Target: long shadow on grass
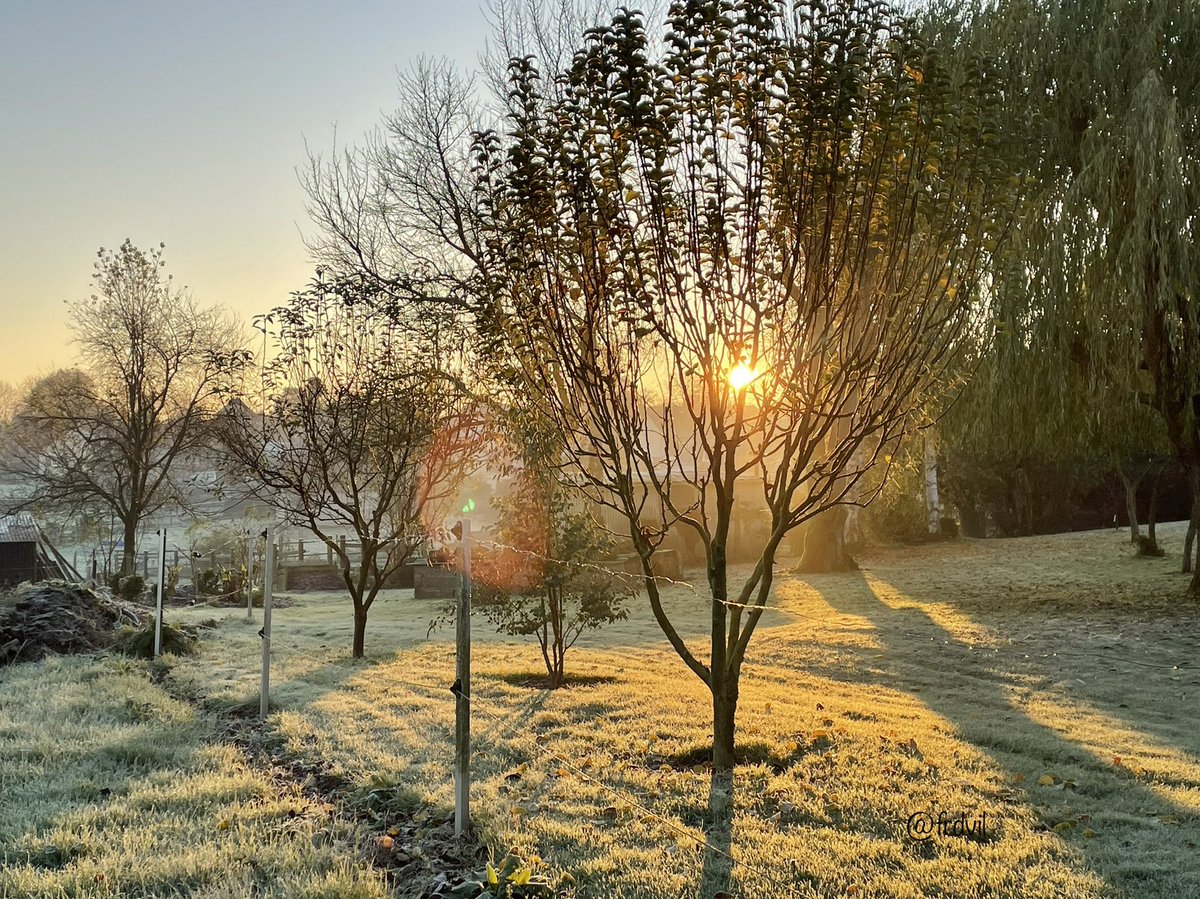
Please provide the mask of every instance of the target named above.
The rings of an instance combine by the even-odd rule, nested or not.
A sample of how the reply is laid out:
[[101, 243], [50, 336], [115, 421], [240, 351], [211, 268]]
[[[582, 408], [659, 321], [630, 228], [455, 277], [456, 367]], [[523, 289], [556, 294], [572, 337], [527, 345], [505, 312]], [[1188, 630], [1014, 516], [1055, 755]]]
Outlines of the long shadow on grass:
[[[1181, 877], [1187, 878], [1189, 886], [1200, 886], [1200, 861], [1191, 846], [1196, 837], [1189, 827], [1162, 827], [1153, 815], [1192, 816], [1191, 810], [1175, 806], [1106, 757], [1102, 759], [1029, 716], [1015, 702], [1009, 689], [1017, 680], [997, 662], [993, 663], [933, 620], [923, 608], [897, 609], [883, 602], [860, 573], [808, 581], [830, 607], [840, 614], [864, 617], [873, 623], [878, 649], [858, 648], [842, 651], [842, 665], [823, 673], [838, 679], [877, 683], [884, 676], [889, 687], [917, 695], [931, 711], [954, 723], [962, 737], [989, 755], [1010, 777], [1027, 768], [1078, 766], [1078, 793], [1062, 795], [1062, 803], [1091, 808], [1099, 839], [1067, 838], [1101, 876], [1125, 895], [1141, 897], [1177, 896]], [[1104, 820], [1108, 796], [1120, 796], [1142, 813], [1135, 819], [1123, 814]], [[1050, 798], [1030, 785], [1028, 798], [1048, 826]], [[1191, 869], [1180, 870], [1180, 860], [1193, 858]]]
[[[1150, 603], [1097, 609], [1095, 604], [1084, 606], [1072, 597], [1060, 602], [1051, 596], [1044, 606], [999, 605], [993, 610], [974, 605], [968, 610], [974, 622], [1005, 638], [1016, 638], [1016, 642], [1002, 648], [1006, 665], [1047, 684], [1065, 684], [1070, 693], [1113, 720], [1195, 758], [1200, 757], [1200, 736], [1181, 694], [1193, 693], [1200, 684], [1200, 671], [1171, 668], [1172, 664], [1196, 665], [1184, 644], [1198, 635], [1195, 608]], [[877, 573], [882, 581], [918, 603], [926, 601], [930, 581], [910, 566], [891, 566]], [[1065, 643], [1057, 634], [1043, 635], [1036, 631], [1042, 616], [1054, 616], [1059, 631], [1082, 635]], [[1099, 644], [1082, 636], [1094, 631], [1111, 637], [1109, 642]], [[1136, 634], [1140, 639], [1133, 646], [1118, 638], [1123, 634]], [[1158, 565], [1158, 559], [1129, 559], [1132, 564]], [[957, 595], [939, 595], [939, 601], [957, 604]], [[1114, 747], [1114, 755], [1123, 755], [1119, 747]]]
[[729, 894], [732, 880], [732, 863], [731, 859], [734, 803], [734, 778], [731, 772], [714, 772], [711, 779], [704, 861], [701, 874], [700, 899], [710, 899], [720, 893]]

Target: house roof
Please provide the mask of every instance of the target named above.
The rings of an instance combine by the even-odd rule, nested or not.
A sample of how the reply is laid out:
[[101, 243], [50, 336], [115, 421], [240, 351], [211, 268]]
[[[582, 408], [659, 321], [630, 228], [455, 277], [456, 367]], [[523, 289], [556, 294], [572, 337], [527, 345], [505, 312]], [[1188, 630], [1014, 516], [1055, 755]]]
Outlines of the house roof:
[[19, 513], [14, 515], [0, 516], [0, 543], [36, 543], [39, 539], [37, 526], [32, 516], [28, 513]]

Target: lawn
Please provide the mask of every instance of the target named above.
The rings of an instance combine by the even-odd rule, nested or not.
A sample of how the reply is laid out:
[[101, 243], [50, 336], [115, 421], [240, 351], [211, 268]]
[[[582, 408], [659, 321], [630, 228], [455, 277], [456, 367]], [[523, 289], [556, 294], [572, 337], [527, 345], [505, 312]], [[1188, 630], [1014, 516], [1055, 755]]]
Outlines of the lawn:
[[[1179, 600], [1186, 582], [1177, 570], [1183, 527], [1160, 528], [1167, 559], [1136, 559], [1117, 531], [871, 550], [853, 575], [782, 576], [747, 657], [738, 728], [745, 758], [731, 784], [715, 781], [701, 762], [710, 716], [704, 688], [671, 653], [643, 602], [629, 619], [587, 639], [568, 655], [569, 686], [552, 692], [540, 688], [537, 647], [497, 637], [475, 621], [473, 814], [489, 844], [540, 856], [552, 872], [570, 872], [580, 898], [674, 899], [725, 890], [735, 896], [1170, 897], [1200, 895], [1200, 736], [1193, 723], [1200, 676], [1194, 657], [1200, 609]], [[195, 656], [170, 658], [162, 668], [106, 657], [49, 660], [0, 673], [0, 841], [4, 895], [230, 895], [330, 896], [384, 894], [381, 869], [402, 870], [375, 839], [413, 814], [444, 816], [452, 798], [452, 632], [425, 633], [440, 604], [393, 590], [378, 600], [368, 628], [368, 660], [351, 663], [349, 602], [332, 594], [299, 595], [274, 614], [273, 713], [265, 731], [238, 717], [257, 702], [260, 623], [235, 610], [186, 609], [170, 616], [184, 623], [219, 619]], [[667, 607], [701, 648], [708, 614], [703, 589], [670, 588]], [[906, 823], [919, 813], [966, 819], [985, 833], [912, 838]], [[393, 875], [389, 888], [404, 895], [410, 883]]]

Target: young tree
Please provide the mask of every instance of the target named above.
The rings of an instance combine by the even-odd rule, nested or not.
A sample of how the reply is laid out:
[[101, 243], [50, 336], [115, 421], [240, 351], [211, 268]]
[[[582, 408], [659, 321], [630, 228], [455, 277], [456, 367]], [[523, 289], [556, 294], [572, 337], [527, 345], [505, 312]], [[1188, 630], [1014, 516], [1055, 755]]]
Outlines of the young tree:
[[206, 425], [229, 381], [247, 357], [239, 347], [239, 329], [219, 309], [198, 307], [188, 292], [165, 274], [162, 246], [145, 252], [126, 240], [117, 251], [101, 249], [94, 269], [95, 294], [70, 306], [71, 326], [82, 363], [78, 368], [56, 372], [38, 381], [21, 404], [8, 431], [0, 465], [29, 488], [19, 505], [47, 507], [73, 514], [97, 506], [110, 510], [123, 527], [123, 574], [134, 572], [139, 525], [145, 518], [170, 503], [183, 501], [177, 480], [182, 460], [210, 445]]
[[[917, 412], [963, 358], [962, 343], [983, 340], [979, 282], [1002, 231], [1011, 190], [1002, 135], [994, 127], [1003, 98], [985, 61], [941, 56], [921, 39], [911, 21], [883, 4], [711, 0], [672, 4], [661, 45], [648, 39], [640, 15], [624, 11], [589, 34], [566, 69], [540, 74], [532, 58], [511, 65], [509, 124], [478, 139], [481, 227], [487, 255], [478, 286], [485, 321], [501, 334], [511, 370], [564, 440], [576, 472], [593, 498], [623, 515], [642, 565], [650, 606], [672, 647], [712, 694], [715, 768], [726, 772], [734, 763], [735, 721], [742, 661], [770, 594], [778, 546], [789, 530], [846, 500], [861, 477], [918, 425]], [[707, 659], [685, 642], [663, 606], [655, 573], [655, 552], [670, 528], [690, 528], [703, 544], [712, 609]], [[742, 583], [732, 582], [727, 561], [735, 500], [748, 489], [759, 493], [770, 521], [755, 563]]]
[[[443, 506], [475, 463], [481, 428], [460, 374], [452, 366], [462, 339], [434, 314], [405, 322], [381, 309], [373, 290], [349, 281], [328, 285], [319, 280], [260, 321], [272, 349], [264, 367], [261, 396], [246, 398], [262, 404], [262, 415], [253, 414], [245, 403], [231, 403], [222, 417], [221, 434], [235, 474], [245, 476], [254, 494], [307, 528], [333, 551], [354, 608], [353, 658], [363, 657], [368, 613], [380, 589], [408, 561], [432, 525], [439, 523], [447, 510]], [[357, 545], [345, 546], [336, 537], [345, 531], [354, 535]]]
[[566, 653], [584, 632], [627, 618], [627, 599], [633, 592], [629, 582], [604, 569], [599, 563], [611, 550], [613, 542], [553, 476], [528, 470], [519, 475], [512, 493], [497, 503], [501, 519], [495, 529], [496, 544], [478, 552], [473, 570], [473, 601], [502, 633], [536, 636], [553, 690], [564, 683]]

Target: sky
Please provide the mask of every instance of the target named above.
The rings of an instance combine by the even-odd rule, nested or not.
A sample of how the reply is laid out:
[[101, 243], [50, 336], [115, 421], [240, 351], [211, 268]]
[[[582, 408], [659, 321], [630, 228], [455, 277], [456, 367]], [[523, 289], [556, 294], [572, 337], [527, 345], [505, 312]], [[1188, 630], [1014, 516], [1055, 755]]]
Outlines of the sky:
[[16, 382], [72, 363], [66, 302], [90, 294], [92, 269], [99, 247], [115, 248], [126, 238], [145, 248], [165, 241], [167, 268], [204, 305], [224, 304], [247, 322], [305, 284], [313, 270], [301, 233], [311, 233], [297, 172], [310, 147], [316, 151], [356, 142], [396, 105], [396, 75], [423, 54], [474, 66], [490, 32], [485, 0], [346, 0], [126, 2], [0, 0], [0, 234], [0, 380]]

